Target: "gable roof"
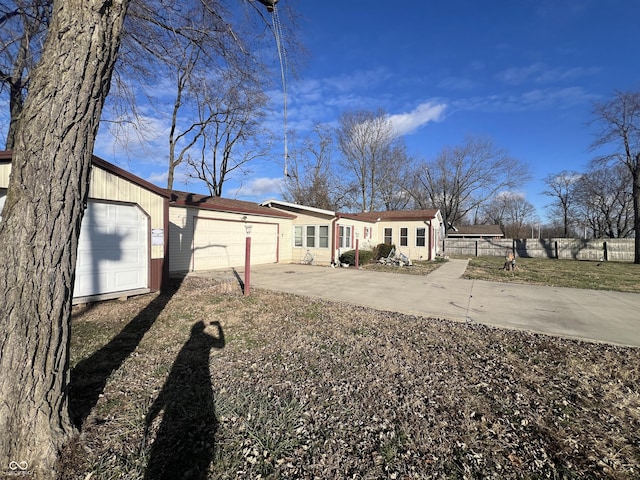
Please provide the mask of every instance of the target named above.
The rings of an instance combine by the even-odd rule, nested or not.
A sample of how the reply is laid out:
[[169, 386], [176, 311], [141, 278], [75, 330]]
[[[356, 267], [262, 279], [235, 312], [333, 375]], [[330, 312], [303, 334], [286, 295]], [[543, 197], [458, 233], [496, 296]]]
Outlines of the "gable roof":
[[[167, 190], [157, 186], [113, 164], [94, 155], [92, 157], [92, 164], [114, 175], [122, 178], [130, 182], [165, 198], [169, 197]], [[0, 162], [6, 162], [11, 163], [12, 159], [12, 151], [0, 151]]]
[[315, 213], [332, 217], [336, 216], [336, 212], [308, 206], [299, 204], [296, 204], [279, 200], [268, 200], [260, 204], [261, 206], [268, 207], [282, 208], [303, 211], [301, 212]]
[[455, 226], [448, 232], [448, 236], [478, 236], [478, 237], [482, 236], [503, 237], [504, 235], [499, 225], [463, 225], [459, 226]]
[[172, 205], [179, 206], [190, 206], [208, 210], [259, 215], [281, 218], [294, 219], [295, 215], [290, 214], [265, 207], [256, 203], [201, 194], [186, 192], [175, 190], [168, 191], [171, 196], [170, 201]]
[[382, 221], [422, 221], [434, 219], [438, 216], [438, 209], [430, 209], [428, 210], [409, 210], [387, 211], [372, 212], [350, 213], [339, 213], [338, 216], [342, 218], [371, 222]]

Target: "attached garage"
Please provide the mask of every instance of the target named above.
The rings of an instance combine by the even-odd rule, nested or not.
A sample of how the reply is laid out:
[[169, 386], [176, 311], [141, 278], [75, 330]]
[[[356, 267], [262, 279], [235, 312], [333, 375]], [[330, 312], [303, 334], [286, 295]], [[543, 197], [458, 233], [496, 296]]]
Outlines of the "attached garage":
[[[82, 223], [79, 241], [74, 289], [74, 303], [78, 303], [132, 295], [159, 290], [168, 276], [168, 264], [165, 260], [168, 249], [168, 192], [147, 182], [101, 159], [93, 157], [89, 198]], [[9, 178], [11, 152], [0, 152], [0, 210], [3, 205]]]
[[[245, 259], [246, 231], [244, 222], [212, 219], [204, 217], [196, 217], [194, 224], [193, 245], [193, 261], [192, 270], [207, 270], [242, 265]], [[278, 224], [264, 223], [253, 223], [251, 231], [252, 246], [251, 251], [251, 260], [253, 264], [277, 263], [278, 259]]]
[[245, 261], [246, 231], [247, 224], [251, 227], [251, 265], [275, 263], [289, 260], [289, 249], [282, 249], [283, 245], [288, 246], [290, 241], [292, 215], [272, 210], [251, 202], [213, 197], [183, 192], [173, 191], [169, 215], [170, 219], [170, 271], [174, 273], [217, 269], [243, 266]]

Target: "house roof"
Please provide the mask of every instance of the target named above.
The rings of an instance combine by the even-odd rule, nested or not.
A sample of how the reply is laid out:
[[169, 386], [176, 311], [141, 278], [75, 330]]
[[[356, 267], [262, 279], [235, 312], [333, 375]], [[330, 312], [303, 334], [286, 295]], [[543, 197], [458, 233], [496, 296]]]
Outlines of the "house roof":
[[[169, 194], [166, 190], [151, 183], [127, 171], [96, 156], [92, 156], [92, 164], [97, 166], [110, 173], [125, 179], [130, 182], [153, 192], [162, 197], [168, 198]], [[10, 163], [12, 159], [12, 151], [0, 151], [0, 161], [6, 161]]]
[[436, 218], [438, 214], [438, 209], [431, 209], [429, 210], [409, 210], [387, 211], [372, 212], [350, 213], [338, 213], [339, 217], [349, 219], [371, 222], [382, 221], [419, 221], [430, 220]]
[[321, 209], [304, 205], [291, 203], [279, 200], [269, 200], [264, 202], [259, 205], [266, 207], [270, 207], [290, 209], [320, 214], [332, 217], [336, 216], [336, 212], [328, 210]]
[[170, 201], [173, 205], [180, 206], [192, 206], [208, 210], [259, 215], [281, 218], [287, 218], [294, 219], [295, 215], [290, 214], [265, 207], [256, 203], [201, 194], [172, 190], [169, 192], [171, 196]]
[[448, 236], [482, 236], [503, 237], [504, 235], [499, 225], [463, 225], [457, 226], [448, 231]]

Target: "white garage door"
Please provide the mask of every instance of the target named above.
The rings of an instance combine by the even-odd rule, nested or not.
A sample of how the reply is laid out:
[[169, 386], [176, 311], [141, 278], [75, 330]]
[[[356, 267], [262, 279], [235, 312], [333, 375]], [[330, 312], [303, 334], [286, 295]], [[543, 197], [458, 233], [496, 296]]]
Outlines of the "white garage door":
[[[244, 223], [200, 218], [196, 218], [194, 227], [193, 258], [192, 270], [197, 271], [229, 267], [239, 267], [244, 265], [245, 259], [246, 232]], [[252, 224], [251, 237], [251, 265], [277, 263], [277, 224]]]
[[149, 272], [148, 265], [148, 218], [138, 206], [134, 205], [115, 204], [90, 201], [84, 215], [80, 234], [74, 291], [74, 298], [147, 288]]
[[[106, 294], [131, 290], [145, 289], [148, 285], [148, 219], [141, 209], [134, 205], [113, 204], [90, 201], [83, 219], [79, 241], [74, 292], [74, 298]], [[4, 195], [0, 192], [0, 212], [4, 204]]]

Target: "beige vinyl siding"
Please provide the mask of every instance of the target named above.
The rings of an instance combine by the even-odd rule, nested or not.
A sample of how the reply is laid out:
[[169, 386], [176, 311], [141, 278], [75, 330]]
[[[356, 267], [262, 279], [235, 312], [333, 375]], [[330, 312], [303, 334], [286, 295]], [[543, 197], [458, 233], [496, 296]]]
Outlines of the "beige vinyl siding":
[[[292, 221], [292, 225], [288, 230], [288, 237], [286, 245], [291, 250], [291, 257], [290, 262], [297, 263], [301, 263], [304, 259], [308, 251], [313, 257], [313, 263], [321, 265], [330, 265], [332, 256], [332, 237], [333, 217], [320, 214], [314, 214], [302, 211], [295, 211], [296, 218]], [[328, 227], [328, 247], [319, 247], [320, 239], [320, 232], [319, 227]], [[294, 245], [294, 231], [296, 226], [303, 227], [302, 238], [303, 236], [303, 243], [302, 247]], [[315, 227], [315, 245], [312, 247], [307, 247], [307, 227]]]
[[[377, 232], [378, 238], [384, 239], [384, 228], [392, 228], [392, 236], [391, 241], [396, 247], [396, 251], [405, 255], [413, 260], [426, 260], [430, 258], [434, 259], [439, 250], [439, 245], [437, 233], [439, 229], [439, 225], [436, 219], [432, 220], [434, 232], [431, 247], [431, 255], [429, 252], [429, 225], [424, 223], [424, 221], [382, 221], [377, 224]], [[402, 228], [407, 228], [407, 245], [402, 247], [400, 239]], [[424, 246], [418, 246], [418, 229], [424, 229], [425, 234], [424, 239]]]
[[2, 162], [1, 164], [0, 162], [0, 188], [4, 189], [8, 188], [9, 178], [11, 167], [10, 163], [6, 163]]
[[[108, 172], [94, 165], [92, 169], [89, 197], [95, 199], [104, 199], [104, 200], [125, 202], [138, 204], [149, 216], [151, 220], [150, 229], [160, 230], [164, 229], [164, 201], [163, 197], [153, 192], [135, 184], [130, 181]], [[153, 245], [151, 248], [151, 258], [164, 258], [164, 247], [161, 245]]]
[[[353, 227], [354, 235], [354, 249], [355, 247], [355, 240], [358, 240], [358, 248], [362, 250], [373, 250], [374, 247], [379, 244], [378, 237], [377, 228], [375, 223], [365, 222], [358, 220], [341, 220], [340, 223], [349, 224]], [[365, 229], [367, 229], [367, 234], [365, 237]]]
[[[138, 204], [151, 219], [150, 229], [164, 229], [164, 198], [156, 193], [135, 184], [130, 181], [104, 170], [98, 166], [93, 165], [91, 173], [89, 196], [92, 199]], [[0, 188], [7, 188], [12, 164], [2, 162], [0, 166]], [[164, 258], [164, 246], [156, 245], [151, 247], [151, 258]]]

